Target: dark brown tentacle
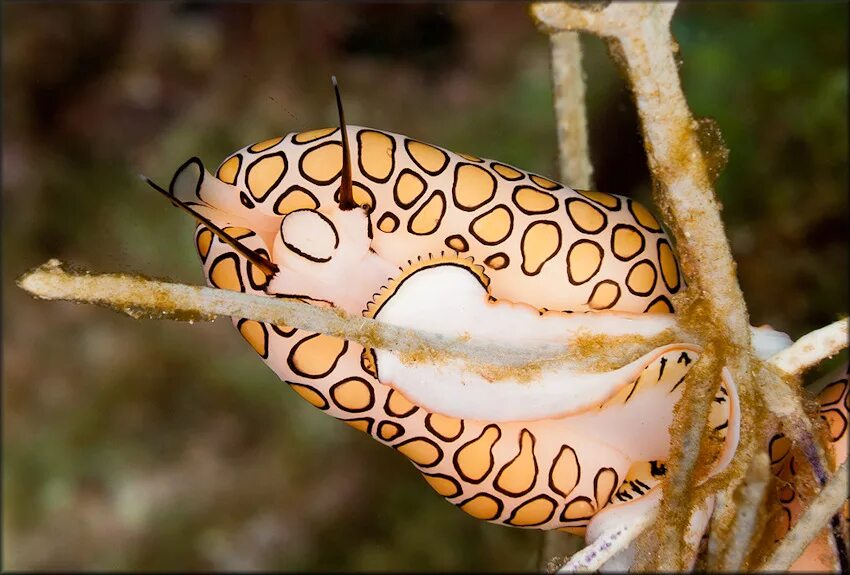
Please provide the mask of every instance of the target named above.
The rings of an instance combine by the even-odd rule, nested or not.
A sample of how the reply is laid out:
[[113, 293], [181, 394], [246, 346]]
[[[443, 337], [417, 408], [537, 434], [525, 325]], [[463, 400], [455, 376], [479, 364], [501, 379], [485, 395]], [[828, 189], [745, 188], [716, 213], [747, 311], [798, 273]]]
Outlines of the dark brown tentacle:
[[266, 276], [271, 277], [280, 271], [278, 266], [269, 260], [247, 247], [220, 228], [207, 218], [183, 202], [172, 195], [166, 190], [145, 176], [140, 176], [140, 178], [157, 191], [171, 201], [173, 205], [182, 209], [194, 217], [207, 227], [223, 241], [229, 245], [235, 250], [263, 272]]
[[334, 88], [338, 112], [342, 145], [342, 169], [339, 200], [339, 208], [345, 211], [350, 210], [358, 206], [354, 199], [352, 180], [352, 173], [350, 155], [350, 150], [348, 142], [347, 131], [338, 83], [335, 76], [332, 76], [332, 83]]

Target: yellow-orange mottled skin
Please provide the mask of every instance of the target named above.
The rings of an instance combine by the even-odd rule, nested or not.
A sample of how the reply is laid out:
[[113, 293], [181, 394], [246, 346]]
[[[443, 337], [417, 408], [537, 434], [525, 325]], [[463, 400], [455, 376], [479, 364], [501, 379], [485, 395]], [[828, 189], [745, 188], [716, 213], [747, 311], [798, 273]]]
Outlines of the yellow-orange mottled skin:
[[[396, 134], [352, 126], [347, 131], [351, 152], [354, 200], [368, 211], [374, 251], [412, 274], [410, 263], [444, 254], [486, 278], [491, 298], [525, 303], [544, 311], [593, 312], [673, 313], [671, 298], [683, 285], [668, 236], [648, 210], [631, 199], [593, 191], [576, 191], [548, 179], [495, 161], [452, 152]], [[550, 420], [494, 422], [452, 418], [415, 405], [397, 391], [377, 380], [369, 355], [357, 344], [329, 336], [235, 318], [240, 333], [265, 360], [271, 350], [287, 356], [287, 365], [272, 367], [307, 402], [406, 455], [438, 493], [474, 517], [513, 526], [581, 532], [594, 514], [609, 503], [631, 501], [656, 485], [666, 470], [662, 461], [633, 461], [611, 446], [611, 465], [588, 466], [589, 451], [581, 436], [566, 434], [553, 443]], [[238, 190], [238, 222], [279, 218], [298, 210], [327, 210], [338, 202], [342, 155], [339, 129], [328, 128], [273, 138], [242, 149], [223, 161], [215, 176]], [[268, 283], [262, 273], [201, 225], [196, 230], [196, 244], [210, 285], [262, 295]], [[692, 346], [662, 353], [647, 363], [642, 375], [597, 409], [624, 402], [654, 385], [674, 391], [697, 356]], [[246, 246], [267, 256], [272, 252], [267, 231], [230, 228]], [[725, 418], [723, 407], [713, 415], [713, 424], [722, 428]]]
[[[775, 504], [778, 508], [773, 526], [772, 535], [775, 540], [783, 538], [799, 519], [810, 498], [820, 489], [805, 458], [798, 446], [793, 445], [790, 439], [780, 432], [771, 437], [768, 447], [772, 471], [775, 477], [774, 488]], [[848, 417], [850, 413], [850, 396], [848, 382], [848, 365], [844, 365], [842, 373], [830, 377], [827, 384], [817, 396], [818, 413], [824, 424], [824, 442], [832, 466], [836, 468], [846, 461], [848, 452]], [[790, 568], [791, 572], [831, 571], [839, 567], [835, 563], [835, 543], [831, 525], [822, 531]], [[842, 511], [845, 518], [845, 527], [850, 519], [850, 502], [845, 501]], [[850, 534], [846, 530], [842, 536], [846, 542]]]

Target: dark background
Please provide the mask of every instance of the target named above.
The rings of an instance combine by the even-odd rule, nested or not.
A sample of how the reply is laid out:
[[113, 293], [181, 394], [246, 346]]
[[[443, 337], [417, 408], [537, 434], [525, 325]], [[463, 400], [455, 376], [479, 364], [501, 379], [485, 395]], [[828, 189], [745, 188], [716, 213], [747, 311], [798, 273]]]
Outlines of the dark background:
[[[547, 37], [535, 30], [524, 3], [382, 4], [294, 3], [290, 4], [110, 3], [43, 4], [3, 3], [3, 427], [4, 563], [6, 569], [395, 569], [521, 570], [533, 568], [540, 534], [479, 523], [438, 498], [404, 459], [313, 409], [280, 384], [226, 321], [195, 324], [135, 320], [96, 307], [32, 300], [12, 283], [24, 270], [53, 257], [98, 271], [134, 271], [194, 284], [203, 282], [190, 235], [194, 224], [137, 181], [139, 171], [165, 183], [182, 160], [197, 154], [211, 167], [236, 148], [283, 133], [334, 125], [336, 117], [329, 76], [339, 76], [349, 123], [384, 129], [557, 177], [557, 156]], [[716, 119], [731, 153], [716, 187], [753, 324], [768, 323], [796, 337], [847, 312], [847, 3], [700, 3], [680, 6], [674, 18], [685, 91], [695, 116]], [[598, 38], [584, 40], [592, 152], [598, 190], [648, 199], [649, 177], [629, 93]]]

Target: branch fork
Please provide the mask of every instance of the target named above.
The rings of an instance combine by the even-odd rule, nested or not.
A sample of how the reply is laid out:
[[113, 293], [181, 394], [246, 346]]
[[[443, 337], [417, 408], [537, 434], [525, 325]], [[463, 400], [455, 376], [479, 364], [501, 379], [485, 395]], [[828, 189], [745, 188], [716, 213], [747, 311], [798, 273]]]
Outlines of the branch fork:
[[[530, 11], [539, 28], [554, 38], [564, 33], [589, 32], [605, 39], [631, 85], [642, 127], [649, 165], [655, 183], [654, 198], [676, 243], [683, 275], [689, 283], [686, 305], [678, 307], [684, 323], [709, 322], [702, 326], [704, 353], [689, 374], [673, 427], [672, 464], [659, 516], [674, 517], [678, 508], [694, 508], [695, 476], [705, 424], [719, 371], [724, 365], [729, 368], [741, 394], [743, 417], [755, 421], [758, 403], [764, 403], [774, 415], [786, 421], [790, 437], [801, 445], [822, 486], [827, 478], [822, 446], [816, 442], [793, 376], [846, 346], [847, 320], [810, 334], [765, 365], [755, 359], [745, 301], [735, 275], [735, 266], [722, 223], [710, 175], [696, 134], [697, 123], [691, 115], [682, 91], [674, 55], [678, 49], [669, 29], [676, 2], [617, 2], [608, 4], [553, 2], [535, 2]], [[667, 521], [658, 523], [636, 543], [643, 548], [634, 567], [638, 570], [679, 570], [684, 568], [684, 533], [690, 521]], [[741, 448], [730, 481], [740, 481], [757, 450], [757, 433], [749, 435]], [[556, 77], [560, 63], [553, 62]]]

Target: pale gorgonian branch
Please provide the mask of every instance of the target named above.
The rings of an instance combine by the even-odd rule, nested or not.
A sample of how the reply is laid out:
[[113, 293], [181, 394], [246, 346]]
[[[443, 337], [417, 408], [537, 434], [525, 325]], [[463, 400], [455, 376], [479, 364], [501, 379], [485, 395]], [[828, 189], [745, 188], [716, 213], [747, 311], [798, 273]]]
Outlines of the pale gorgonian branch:
[[770, 358], [770, 363], [779, 369], [787, 373], [797, 375], [816, 365], [821, 361], [833, 356], [843, 349], [848, 348], [848, 319], [844, 318], [807, 334], [798, 339], [792, 346], [787, 348]]
[[735, 573], [740, 571], [755, 538], [764, 524], [760, 521], [760, 511], [766, 499], [771, 483], [770, 460], [766, 453], [760, 452], [751, 461], [745, 480], [739, 484], [731, 499], [734, 506], [734, 513], [731, 523], [722, 535], [722, 541], [712, 542], [720, 551], [715, 554], [710, 553], [708, 570]]
[[570, 573], [595, 572], [616, 555], [625, 549], [655, 518], [655, 513], [650, 513], [641, 517], [633, 523], [626, 525], [621, 525], [601, 534], [592, 544], [585, 547], [573, 555], [559, 570], [559, 574]]
[[586, 370], [619, 367], [662, 345], [677, 342], [690, 342], [691, 338], [676, 327], [674, 317], [668, 320], [669, 327], [648, 337], [625, 330], [621, 335], [609, 335], [588, 325], [558, 343], [533, 343], [523, 346], [516, 343], [458, 337], [399, 326], [360, 316], [349, 315], [336, 308], [324, 307], [290, 298], [262, 296], [214, 288], [165, 282], [124, 274], [93, 274], [65, 271], [57, 260], [51, 260], [18, 278], [18, 285], [36, 297], [102, 305], [138, 318], [208, 320], [218, 316], [237, 317], [292, 327], [339, 337], [367, 346], [394, 352], [410, 363], [436, 361], [458, 358], [464, 360], [467, 368], [486, 374], [492, 379], [499, 379], [499, 374], [509, 375], [514, 367], [521, 367], [524, 373], [568, 363]]
[[[593, 168], [590, 160], [585, 93], [585, 83], [582, 62], [582, 49], [578, 32], [561, 32], [550, 35], [551, 62], [553, 101], [556, 117], [556, 127], [558, 142], [559, 169], [561, 181], [575, 189], [591, 189]], [[552, 530], [544, 532], [538, 565], [539, 569], [545, 569], [549, 562], [549, 558], [568, 556], [579, 550], [583, 543], [582, 537]]]
[[[655, 199], [676, 242], [683, 273], [705, 311], [704, 318], [712, 324], [706, 331], [715, 353], [723, 355], [723, 363], [705, 354], [698, 361], [710, 366], [714, 376], [698, 380], [688, 377], [672, 431], [676, 438], [672, 455], [675, 462], [667, 480], [661, 516], [671, 515], [672, 506], [691, 508], [690, 495], [711, 400], [723, 365], [729, 368], [745, 399], [753, 386], [749, 364], [751, 344], [746, 306], [735, 276], [735, 267], [708, 172], [694, 128], [695, 124], [683, 94], [674, 57], [673, 40], [669, 26], [676, 3], [611, 3], [601, 8], [564, 2], [540, 2], [533, 5], [532, 12], [541, 28], [554, 33], [579, 30], [591, 32], [605, 38], [623, 66], [631, 85], [641, 124], [650, 167], [656, 187]], [[680, 569], [684, 533], [688, 522], [670, 522], [656, 526], [651, 565], [637, 565], [644, 568]]]
[[550, 35], [554, 104], [557, 121], [560, 173], [562, 181], [574, 189], [591, 189], [593, 168], [590, 160], [585, 99], [585, 86], [582, 64], [582, 52], [579, 35], [575, 32], [559, 32]]
[[[822, 447], [815, 441], [810, 420], [806, 416], [796, 384], [763, 363], [752, 368], [753, 357], [746, 306], [736, 278], [734, 261], [725, 235], [708, 168], [698, 142], [696, 126], [683, 95], [674, 56], [677, 49], [669, 25], [677, 3], [598, 3], [536, 2], [530, 11], [540, 27], [555, 38], [570, 31], [587, 31], [606, 39], [630, 82], [641, 123], [650, 166], [656, 186], [654, 197], [676, 242], [682, 270], [697, 298], [679, 310], [683, 322], [708, 322], [704, 332], [718, 345], [706, 347], [723, 360], [714, 367], [725, 364], [734, 375], [747, 415], [757, 393], [770, 410], [785, 421], [793, 440], [800, 445], [822, 484], [826, 477]], [[677, 507], [690, 507], [690, 491], [705, 426], [693, 424], [706, 420], [714, 376], [699, 382], [689, 378], [672, 430], [675, 439], [673, 461], [663, 506], [670, 512]], [[787, 372], [797, 372], [840, 349], [838, 339], [846, 340], [846, 322], [841, 337], [832, 325], [825, 333], [804, 337], [800, 344], [775, 358], [776, 366]], [[681, 568], [682, 532], [688, 522], [668, 522], [655, 528], [651, 552], [638, 559], [637, 568]], [[749, 438], [741, 447], [739, 475], [756, 449]], [[712, 362], [709, 351], [699, 361]], [[755, 385], [754, 372], [760, 385]]]

